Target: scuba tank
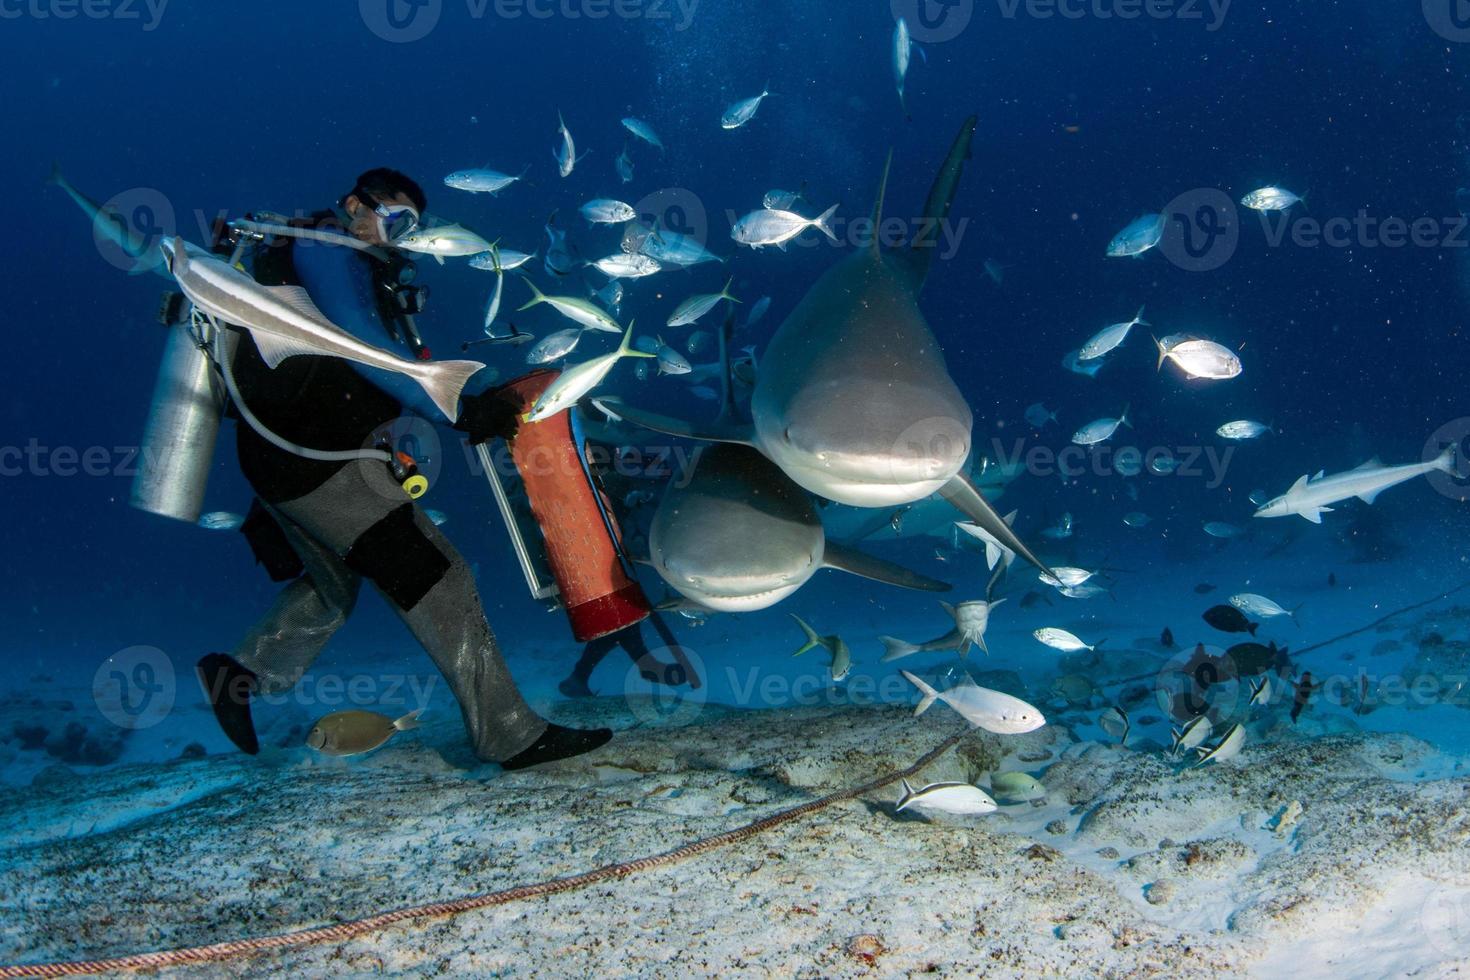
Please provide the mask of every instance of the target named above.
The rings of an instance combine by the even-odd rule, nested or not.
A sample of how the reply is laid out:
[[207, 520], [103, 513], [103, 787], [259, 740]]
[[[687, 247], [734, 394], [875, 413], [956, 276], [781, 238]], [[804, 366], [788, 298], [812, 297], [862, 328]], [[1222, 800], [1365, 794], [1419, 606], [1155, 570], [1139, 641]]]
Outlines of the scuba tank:
[[[192, 523], [200, 518], [225, 402], [225, 397], [201, 338], [196, 335], [188, 318], [180, 322], [180, 311], [188, 306], [179, 294], [168, 294], [159, 315], [168, 332], [154, 391], [147, 424], [140, 448], [140, 463], [130, 495], [130, 505], [147, 512]], [[238, 336], [228, 331], [224, 339], [232, 355]]]
[[[240, 335], [232, 329], [219, 331], [194, 315], [185, 296], [173, 292], [165, 295], [158, 317], [168, 334], [140, 452], [141, 461], [129, 502], [140, 510], [192, 523], [197, 521], [202, 511], [222, 415], [230, 400], [229, 379], [220, 372], [231, 363]], [[413, 314], [422, 311], [428, 288], [413, 286], [414, 263], [341, 234], [300, 227], [276, 215], [251, 215], [233, 222], [217, 221], [213, 229], [212, 252], [229, 255], [229, 264], [238, 266], [247, 250], [273, 240], [273, 236], [311, 239], [352, 247], [374, 258], [375, 302], [392, 338], [408, 345], [418, 359], [429, 356], [413, 323]], [[359, 452], [319, 452], [285, 442], [264, 428], [236, 397], [234, 403], [242, 418], [276, 446], [309, 458], [326, 460], [370, 458], [386, 460], [410, 497], [416, 499], [427, 490], [427, 483], [412, 460], [381, 448]]]

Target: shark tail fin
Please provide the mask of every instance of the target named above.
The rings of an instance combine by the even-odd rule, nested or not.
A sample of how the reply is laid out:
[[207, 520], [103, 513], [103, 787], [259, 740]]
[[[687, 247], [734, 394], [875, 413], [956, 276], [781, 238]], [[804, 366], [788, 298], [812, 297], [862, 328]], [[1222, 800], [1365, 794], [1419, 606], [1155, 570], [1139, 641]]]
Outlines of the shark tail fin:
[[920, 716], [932, 705], [939, 695], [937, 691], [915, 675], [907, 671], [902, 671], [903, 675], [918, 688], [923, 696], [915, 711], [915, 717]]
[[451, 423], [457, 421], [459, 413], [459, 401], [463, 390], [470, 378], [486, 366], [481, 362], [464, 360], [424, 363], [414, 377], [432, 401], [445, 415]]
[[919, 646], [897, 638], [885, 635], [878, 637], [885, 650], [880, 662], [889, 663], [911, 655], [919, 651]]

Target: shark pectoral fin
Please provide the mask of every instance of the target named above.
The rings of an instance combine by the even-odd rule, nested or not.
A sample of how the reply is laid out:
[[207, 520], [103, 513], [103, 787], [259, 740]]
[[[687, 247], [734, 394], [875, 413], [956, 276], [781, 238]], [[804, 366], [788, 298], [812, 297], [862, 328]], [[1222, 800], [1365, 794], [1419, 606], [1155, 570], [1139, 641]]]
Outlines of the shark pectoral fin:
[[627, 422], [669, 435], [705, 441], [736, 443], [749, 446], [754, 446], [754, 432], [752, 426], [745, 424], [715, 422], [705, 426], [633, 407], [614, 397], [599, 397], [598, 402]]
[[1322, 524], [1322, 514], [1325, 512], [1330, 512], [1331, 508], [1322, 507], [1299, 511], [1300, 515], [1307, 520], [1315, 524]]
[[825, 548], [824, 566], [876, 581], [907, 589], [936, 592], [946, 592], [952, 590], [952, 585], [925, 576], [883, 559], [828, 541]]
[[1053, 574], [1048, 567], [1037, 558], [978, 491], [968, 477], [963, 474], [958, 474], [940, 489], [940, 494], [953, 505], [1007, 548], [1024, 558], [1039, 570], [1049, 575]]

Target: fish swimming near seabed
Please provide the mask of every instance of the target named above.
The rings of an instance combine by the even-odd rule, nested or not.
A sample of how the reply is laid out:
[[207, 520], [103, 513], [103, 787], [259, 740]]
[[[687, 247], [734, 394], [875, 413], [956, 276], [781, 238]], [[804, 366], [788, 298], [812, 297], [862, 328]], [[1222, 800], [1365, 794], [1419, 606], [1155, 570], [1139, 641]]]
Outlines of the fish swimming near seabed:
[[382, 746], [398, 733], [419, 727], [419, 718], [425, 709], [420, 709], [394, 720], [375, 712], [350, 710], [332, 713], [319, 720], [308, 733], [306, 744], [322, 754], [341, 757], [357, 755], [369, 752]]

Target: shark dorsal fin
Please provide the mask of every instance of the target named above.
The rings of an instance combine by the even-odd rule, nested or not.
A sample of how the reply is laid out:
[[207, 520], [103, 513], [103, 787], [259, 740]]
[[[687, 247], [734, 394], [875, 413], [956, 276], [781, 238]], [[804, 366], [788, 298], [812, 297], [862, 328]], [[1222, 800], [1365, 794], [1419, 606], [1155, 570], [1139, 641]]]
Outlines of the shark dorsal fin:
[[883, 173], [871, 216], [872, 224], [872, 235], [870, 249], [876, 255], [881, 252], [879, 230], [883, 214], [887, 185], [891, 171], [893, 152], [891, 148], [889, 149]]

